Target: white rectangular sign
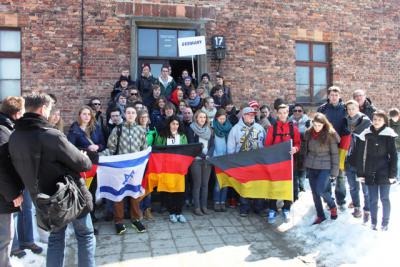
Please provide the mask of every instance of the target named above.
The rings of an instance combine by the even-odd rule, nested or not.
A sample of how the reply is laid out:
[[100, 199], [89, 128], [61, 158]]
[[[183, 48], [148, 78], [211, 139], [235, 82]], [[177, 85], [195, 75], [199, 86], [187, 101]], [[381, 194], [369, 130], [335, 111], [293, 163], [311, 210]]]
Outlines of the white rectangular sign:
[[182, 57], [195, 55], [199, 55], [206, 54], [206, 47], [205, 36], [195, 36], [197, 37], [192, 37], [178, 38], [178, 44], [179, 56]]

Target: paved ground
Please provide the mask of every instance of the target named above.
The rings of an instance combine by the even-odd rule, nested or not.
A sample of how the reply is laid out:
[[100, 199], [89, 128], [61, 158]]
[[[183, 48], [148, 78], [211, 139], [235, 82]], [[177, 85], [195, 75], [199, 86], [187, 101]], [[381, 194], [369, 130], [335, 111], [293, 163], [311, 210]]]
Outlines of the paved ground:
[[[147, 233], [138, 234], [127, 222], [127, 232], [121, 236], [115, 234], [114, 224], [108, 222], [98, 223], [99, 234], [97, 238], [96, 259], [97, 266], [121, 267], [126, 266], [175, 266], [232, 266], [315, 266], [315, 263], [304, 263], [301, 248], [302, 244], [290, 240], [290, 233], [281, 232], [267, 224], [264, 218], [253, 214], [246, 218], [239, 217], [236, 209], [229, 209], [224, 213], [213, 213], [209, 215], [199, 217], [191, 214], [189, 210], [183, 211], [189, 222], [185, 224], [169, 222], [167, 213], [162, 214], [154, 213], [155, 221], [143, 221], [147, 228]], [[67, 249], [66, 266], [77, 266], [76, 242], [72, 235]]]

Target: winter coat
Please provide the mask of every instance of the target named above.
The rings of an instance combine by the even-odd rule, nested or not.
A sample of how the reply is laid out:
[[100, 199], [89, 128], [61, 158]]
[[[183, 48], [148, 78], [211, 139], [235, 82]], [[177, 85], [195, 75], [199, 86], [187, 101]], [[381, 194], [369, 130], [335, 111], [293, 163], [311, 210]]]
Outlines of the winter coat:
[[297, 126], [298, 129], [301, 136], [303, 136], [305, 132], [310, 126], [310, 119], [305, 113], [298, 121], [295, 119], [293, 115], [289, 117], [288, 121], [293, 122], [293, 124]]
[[[300, 134], [297, 127], [293, 123], [293, 136], [294, 137], [290, 136], [290, 124], [291, 123], [287, 122], [284, 123], [278, 120], [275, 124], [270, 126], [265, 142], [265, 146], [269, 146], [275, 144], [281, 143], [286, 141], [293, 140], [293, 147], [297, 147], [297, 152], [300, 152], [301, 142]], [[276, 128], [276, 134], [275, 139], [273, 136], [274, 128]]]
[[227, 139], [224, 137], [220, 137], [216, 135], [214, 137], [214, 151], [213, 156], [219, 156], [226, 155], [227, 153]]
[[14, 129], [14, 124], [10, 118], [6, 114], [0, 113], [0, 214], [8, 213], [12, 213], [20, 210], [14, 207], [13, 201], [22, 191], [24, 187], [23, 184], [12, 163], [11, 160], [8, 147], [8, 142], [11, 134]]
[[376, 110], [375, 106], [374, 106], [369, 98], [366, 98], [366, 99], [363, 105], [361, 106], [360, 107], [360, 112], [361, 112], [368, 116], [369, 119], [372, 120], [373, 114]]
[[[208, 141], [208, 148], [207, 153], [206, 155], [202, 153], [200, 156], [203, 159], [207, 158], [205, 157], [209, 157], [213, 156], [214, 150], [214, 134], [212, 130], [211, 131], [211, 136], [209, 140]], [[193, 130], [190, 126], [187, 129], [187, 139], [189, 144], [196, 143], [200, 143], [199, 138], [199, 137]]]
[[104, 139], [105, 139], [105, 141], [109, 134], [107, 124], [107, 119], [105, 115], [100, 111], [99, 111], [95, 113], [96, 122], [99, 126], [102, 131]]
[[[92, 165], [90, 158], [79, 151], [74, 145], [70, 143], [63, 133], [51, 127], [46, 118], [35, 113], [25, 113], [23, 117], [15, 122], [15, 130], [10, 138], [9, 145], [9, 149], [12, 161], [25, 186], [29, 191], [33, 201], [35, 204], [37, 193], [41, 192], [52, 196], [57, 190], [57, 182], [63, 181], [63, 176], [68, 174], [74, 177], [79, 181], [78, 186], [82, 187], [85, 183], [78, 173], [87, 171], [91, 169]], [[92, 201], [90, 194], [84, 193], [88, 206]]]
[[[146, 130], [142, 127], [138, 125], [125, 122], [122, 126], [122, 131], [121, 131], [118, 155], [137, 152], [144, 150], [148, 147], [146, 136]], [[108, 140], [107, 147], [104, 151], [99, 154], [103, 155], [114, 155], [117, 149], [118, 135], [117, 133], [118, 127], [115, 127], [112, 131]]]
[[161, 91], [161, 96], [166, 96], [167, 98], [170, 97], [170, 96], [172, 92], [176, 87], [177, 85], [173, 78], [170, 76], [168, 76], [168, 81], [166, 85], [162, 82], [161, 75], [156, 82], [158, 84], [159, 84]]
[[[154, 145], [162, 146], [166, 146], [167, 144], [167, 138], [162, 136], [157, 136], [157, 138], [155, 140]], [[187, 138], [185, 134], [181, 134], [179, 135], [180, 137], [180, 145], [188, 144], [188, 142]]]
[[[395, 146], [395, 139], [398, 135], [389, 127], [384, 126], [376, 132], [375, 127], [371, 126], [366, 129], [358, 136], [360, 140], [356, 146], [357, 159], [356, 163], [357, 169], [357, 177], [365, 177], [365, 183], [369, 185], [390, 184], [389, 178], [395, 178], [397, 175], [397, 152]], [[365, 163], [364, 160], [364, 152], [365, 156]]]
[[[121, 87], [120, 83], [120, 79], [124, 77], [124, 76], [121, 75], [119, 80], [115, 83], [114, 87], [113, 87], [114, 89], [117, 88]], [[129, 74], [128, 79], [128, 86], [135, 85], [135, 82], [131, 80], [131, 76]]]
[[159, 133], [161, 130], [165, 127], [165, 123], [166, 118], [165, 114], [162, 114], [160, 110], [161, 109], [154, 109], [152, 113], [151, 114], [151, 126], [149, 127], [155, 127]]
[[145, 100], [151, 97], [152, 95], [152, 85], [156, 83], [156, 79], [151, 75], [148, 76], [150, 77], [146, 77], [142, 75], [136, 80], [136, 84], [137, 88], [138, 89], [143, 100]]
[[330, 175], [336, 178], [339, 174], [339, 163], [338, 144], [340, 140], [339, 136], [335, 133], [330, 135], [327, 143], [321, 144], [319, 140], [312, 138], [311, 134], [311, 130], [306, 130], [304, 137], [305, 141], [304, 152], [305, 157], [304, 160], [304, 167], [307, 168], [321, 170], [330, 170]]
[[342, 100], [340, 100], [338, 104], [335, 106], [331, 104], [328, 99], [328, 102], [320, 106], [317, 111], [321, 113], [325, 114], [329, 121], [333, 126], [336, 131], [339, 135], [340, 136], [342, 136], [350, 134], [349, 130], [347, 128], [346, 120], [345, 118], [347, 114], [345, 105], [344, 104]]
[[[71, 126], [70, 128], [67, 136], [68, 140], [78, 148], [85, 150], [87, 150], [90, 145], [92, 145], [92, 144], [84, 131], [82, 130], [77, 122], [74, 122]], [[95, 130], [91, 133], [90, 138], [93, 143], [99, 146], [99, 148], [98, 152], [99, 152], [105, 149], [105, 141], [102, 130], [101, 130], [100, 126], [96, 124]]]
[[355, 151], [357, 140], [358, 142], [358, 137], [356, 137], [367, 128], [370, 127], [371, 123], [370, 119], [364, 114], [360, 112], [352, 119], [348, 116], [346, 116], [347, 124], [349, 129], [351, 133], [351, 139], [350, 146], [348, 150], [346, 161], [351, 166], [356, 167], [356, 155]]
[[400, 151], [400, 120], [396, 122], [394, 122], [394, 121], [390, 119], [389, 122], [389, 126], [395, 131], [398, 136], [395, 140], [396, 148], [397, 151]]
[[[257, 123], [254, 123], [250, 126], [245, 124], [241, 118], [238, 123], [233, 126], [228, 136], [227, 147], [227, 153], [229, 154], [236, 153], [242, 151], [248, 151], [258, 149], [264, 147], [264, 143], [266, 136], [265, 131], [261, 125]], [[246, 143], [244, 145], [245, 138], [251, 129], [253, 129]]]
[[[226, 98], [230, 101], [232, 100], [231, 89], [228, 87], [224, 85], [223, 87], [224, 95], [225, 97], [226, 95]], [[215, 92], [216, 92], [217, 86], [214, 86], [211, 90], [210, 95], [213, 96], [214, 96]]]
[[213, 96], [215, 107], [219, 109], [220, 108], [225, 108], [226, 104], [227, 106], [228, 101], [228, 97], [224, 94], [222, 97], [214, 96]]
[[237, 118], [237, 113], [238, 113], [235, 107], [234, 106], [230, 112], [227, 111], [227, 115], [228, 115], [227, 117], [230, 122], [233, 126], [237, 124], [239, 121], [238, 116]]

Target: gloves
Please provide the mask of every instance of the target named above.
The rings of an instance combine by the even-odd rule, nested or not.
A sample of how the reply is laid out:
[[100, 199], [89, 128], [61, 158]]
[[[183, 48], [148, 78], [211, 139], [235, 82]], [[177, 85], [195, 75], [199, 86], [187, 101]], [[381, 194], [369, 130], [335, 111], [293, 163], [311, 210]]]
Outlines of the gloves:
[[365, 183], [365, 177], [358, 177], [357, 180], [362, 183]]
[[395, 184], [396, 182], [396, 178], [389, 178], [390, 185], [391, 184]]

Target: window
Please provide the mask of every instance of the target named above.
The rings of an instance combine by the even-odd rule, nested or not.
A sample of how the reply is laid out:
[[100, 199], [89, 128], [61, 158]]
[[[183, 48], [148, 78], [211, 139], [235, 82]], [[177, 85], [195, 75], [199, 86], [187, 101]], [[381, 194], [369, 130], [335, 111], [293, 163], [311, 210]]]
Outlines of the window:
[[324, 43], [302, 42], [296, 42], [296, 94], [297, 102], [306, 103], [319, 103], [324, 102], [327, 96], [327, 89], [330, 84], [330, 75], [331, 71], [329, 50], [329, 45]]
[[11, 29], [0, 29], [0, 100], [1, 100], [8, 96], [16, 96], [20, 95], [21, 91], [20, 85], [21, 75], [21, 67], [20, 63], [21, 59], [21, 34], [19, 30]]
[[138, 56], [141, 57], [164, 58], [178, 58], [178, 38], [195, 36], [196, 32], [193, 30], [187, 30], [165, 29], [159, 29], [140, 28], [138, 31]]

